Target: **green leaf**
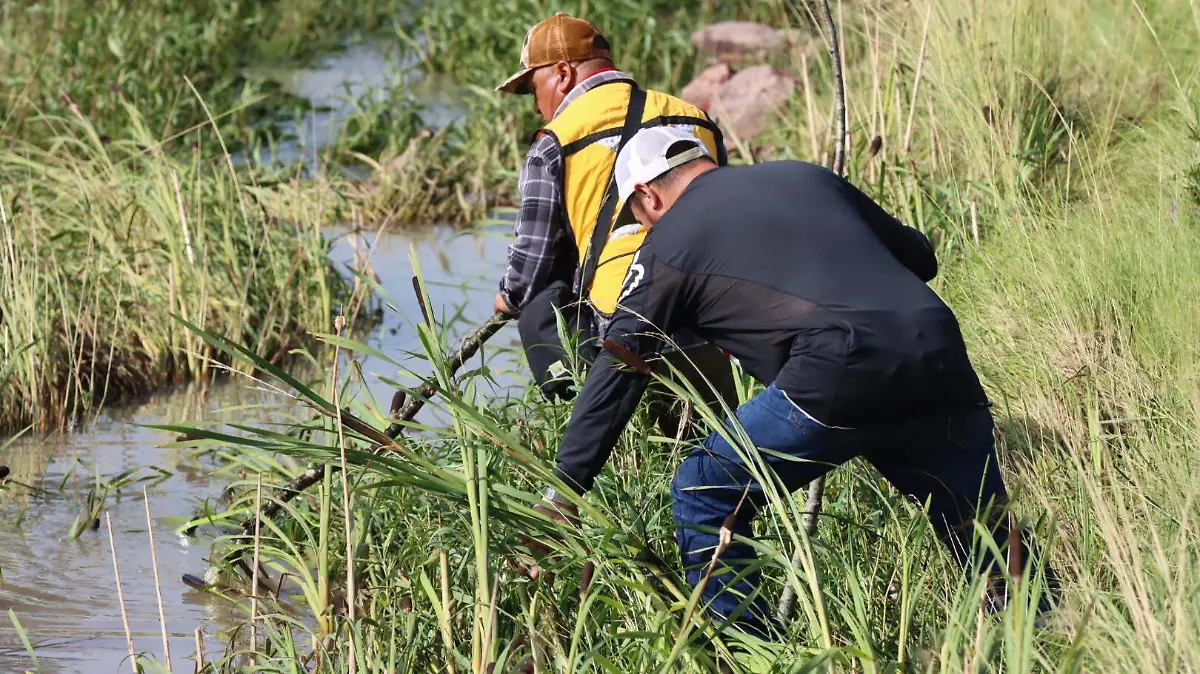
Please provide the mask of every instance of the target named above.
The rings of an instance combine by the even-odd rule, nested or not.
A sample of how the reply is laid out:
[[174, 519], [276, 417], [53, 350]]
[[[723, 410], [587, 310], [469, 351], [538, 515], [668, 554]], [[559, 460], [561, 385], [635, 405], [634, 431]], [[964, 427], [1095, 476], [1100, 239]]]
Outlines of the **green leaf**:
[[106, 40], [108, 49], [113, 55], [119, 59], [123, 59], [123, 45], [121, 39], [114, 34], [110, 34]]
[[10, 609], [9, 614], [10, 619], [16, 631], [30, 658], [35, 672], [41, 673], [40, 665], [34, 649], [14, 610]]

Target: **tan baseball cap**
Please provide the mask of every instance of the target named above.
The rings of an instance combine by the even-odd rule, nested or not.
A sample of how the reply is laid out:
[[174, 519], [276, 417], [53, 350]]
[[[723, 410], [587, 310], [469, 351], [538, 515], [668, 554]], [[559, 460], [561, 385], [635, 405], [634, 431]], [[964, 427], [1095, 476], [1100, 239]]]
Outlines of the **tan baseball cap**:
[[537, 68], [555, 64], [561, 61], [570, 62], [582, 61], [597, 58], [611, 58], [609, 43], [591, 23], [560, 12], [534, 26], [527, 32], [521, 52], [520, 69], [495, 90], [509, 93], [522, 94], [532, 93], [528, 86], [532, 72]]

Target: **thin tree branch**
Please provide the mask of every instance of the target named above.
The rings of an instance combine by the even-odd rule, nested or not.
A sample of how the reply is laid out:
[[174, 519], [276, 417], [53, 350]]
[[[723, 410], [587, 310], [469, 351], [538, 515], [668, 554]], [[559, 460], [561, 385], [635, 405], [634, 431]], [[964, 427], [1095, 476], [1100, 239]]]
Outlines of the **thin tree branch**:
[[[835, 89], [835, 129], [836, 145], [832, 170], [840, 176], [845, 174], [847, 136], [847, 113], [845, 94], [844, 74], [837, 28], [830, 5], [828, 0], [821, 0], [821, 7], [825, 30], [828, 35]], [[809, 483], [802, 523], [808, 537], [816, 534], [822, 504], [825, 485], [825, 475]], [[796, 598], [796, 592], [790, 583], [785, 585], [778, 605], [777, 616], [780, 623], [786, 623], [794, 609]], [[802, 549], [797, 549], [791, 561], [793, 567], [799, 566], [803, 560]]]
[[832, 70], [834, 79], [836, 112], [835, 133], [836, 142], [833, 171], [839, 175], [844, 175], [846, 162], [847, 128], [847, 109], [845, 99], [845, 89], [843, 67], [841, 56], [838, 32], [828, 0], [821, 0], [822, 13], [826, 31], [829, 35], [830, 53], [832, 61]]

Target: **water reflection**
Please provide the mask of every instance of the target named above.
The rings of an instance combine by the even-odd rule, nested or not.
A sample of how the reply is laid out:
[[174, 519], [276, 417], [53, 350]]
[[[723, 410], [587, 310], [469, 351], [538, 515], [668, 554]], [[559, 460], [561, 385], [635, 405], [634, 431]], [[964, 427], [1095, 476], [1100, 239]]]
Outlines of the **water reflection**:
[[389, 101], [397, 90], [411, 95], [421, 106], [419, 116], [425, 128], [440, 129], [463, 116], [462, 90], [444, 75], [430, 75], [420, 68], [419, 59], [396, 38], [375, 37], [349, 42], [339, 51], [304, 66], [266, 65], [251, 69], [248, 74], [254, 78], [277, 81], [285, 92], [307, 101], [314, 108], [297, 119], [286, 118], [280, 125], [290, 137], [278, 144], [274, 151], [265, 150], [255, 159], [260, 165], [290, 166], [300, 163], [311, 169], [319, 164], [321, 150], [335, 141], [349, 118], [358, 111], [357, 101]]
[[[172, 656], [178, 671], [190, 671], [194, 628], [201, 627], [213, 652], [223, 649], [224, 628], [240, 620], [228, 603], [188, 589], [179, 580], [183, 573], [203, 573], [209, 549], [203, 527], [197, 539], [175, 534], [176, 527], [193, 516], [200, 501], [216, 498], [224, 485], [210, 477], [215, 466], [187, 449], [169, 446], [173, 435], [138, 425], [234, 420], [259, 424], [270, 416], [291, 409], [287, 400], [237, 377], [206, 386], [194, 385], [149, 396], [138, 405], [104, 412], [78, 432], [59, 436], [22, 438], [7, 449], [1, 461], [12, 469], [10, 485], [0, 496], [0, 637], [0, 671], [25, 671], [31, 664], [6, 615], [12, 608], [35, 644], [44, 672], [77, 673], [116, 672], [127, 655], [106, 530], [87, 530], [73, 541], [68, 534], [98, 476], [106, 479], [128, 470], [156, 480], [135, 484], [107, 502], [136, 649], [158, 655], [161, 643], [141, 485], [148, 489]], [[504, 265], [506, 225], [494, 230], [459, 231], [441, 226], [419, 234], [337, 234], [332, 257], [342, 265], [355, 260], [355, 247], [365, 258], [394, 304], [365, 342], [416, 372], [428, 372], [421, 361], [403, 354], [421, 350], [411, 323], [421, 315], [411, 284], [411, 253], [415, 253], [429, 288], [434, 314], [460, 336], [489, 315], [497, 281]], [[488, 365], [497, 375], [493, 395], [519, 380], [515, 327], [503, 330], [466, 368]], [[386, 405], [392, 390], [381, 378], [398, 379], [397, 367], [375, 358], [360, 358], [368, 393]], [[436, 410], [426, 410], [420, 420], [436, 423]], [[52, 492], [48, 496], [14, 483]]]

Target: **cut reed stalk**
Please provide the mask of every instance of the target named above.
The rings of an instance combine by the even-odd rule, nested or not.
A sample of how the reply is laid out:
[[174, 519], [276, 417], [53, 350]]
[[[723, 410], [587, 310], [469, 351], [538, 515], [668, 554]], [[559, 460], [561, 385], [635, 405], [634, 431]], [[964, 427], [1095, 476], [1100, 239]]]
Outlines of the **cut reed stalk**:
[[441, 617], [441, 632], [445, 653], [447, 674], [455, 674], [456, 670], [454, 664], [454, 644], [451, 620], [453, 608], [451, 594], [451, 583], [447, 550], [443, 547], [438, 549], [439, 570], [442, 608]]
[[983, 640], [985, 628], [986, 606], [988, 595], [989, 582], [987, 578], [981, 578], [982, 589], [976, 613], [976, 626], [973, 645], [969, 651], [964, 651], [964, 660], [969, 658], [969, 662], [964, 662], [964, 671], [980, 671], [981, 659], [984, 655], [983, 648]]
[[[349, 655], [348, 671], [352, 674], [357, 673], [353, 625], [356, 619], [356, 598], [354, 556], [352, 528], [352, 496], [350, 488], [342, 410], [339, 400], [339, 387], [338, 369], [341, 351], [339, 344], [335, 348], [332, 372], [331, 395], [336, 413], [336, 421], [341, 469], [341, 482], [343, 489], [343, 502], [347, 574], [346, 583], [347, 618], [350, 624], [347, 631]], [[340, 315], [335, 320], [335, 333], [340, 339], [344, 326], [344, 317]]]
[[809, 72], [808, 54], [801, 52], [801, 72], [804, 91], [807, 116], [807, 123], [811, 147], [811, 160], [819, 163], [821, 155], [820, 144], [816, 130], [817, 123], [814, 100]]
[[500, 583], [500, 573], [495, 573], [490, 596], [490, 604], [488, 612], [488, 620], [481, 651], [485, 660], [490, 660], [492, 647], [495, 641], [495, 634], [499, 599], [498, 595]]
[[969, 206], [971, 230], [971, 236], [974, 243], [977, 247], [980, 242], [977, 203], [973, 200], [969, 202]]
[[201, 628], [197, 627], [194, 631], [195, 649], [195, 659], [196, 661], [195, 674], [199, 674], [205, 667], [205, 657], [203, 641], [203, 636]]
[[114, 571], [118, 601], [131, 664], [134, 674], [140, 674], [140, 668], [133, 642], [121, 582], [110, 513], [106, 511], [105, 515], [107, 532], [109, 536], [110, 549]]
[[172, 670], [169, 640], [164, 608], [153, 533], [153, 527], [148, 489], [143, 485], [143, 492], [147, 525], [148, 541], [150, 550], [158, 610], [160, 622], [165, 666], [169, 671]]

